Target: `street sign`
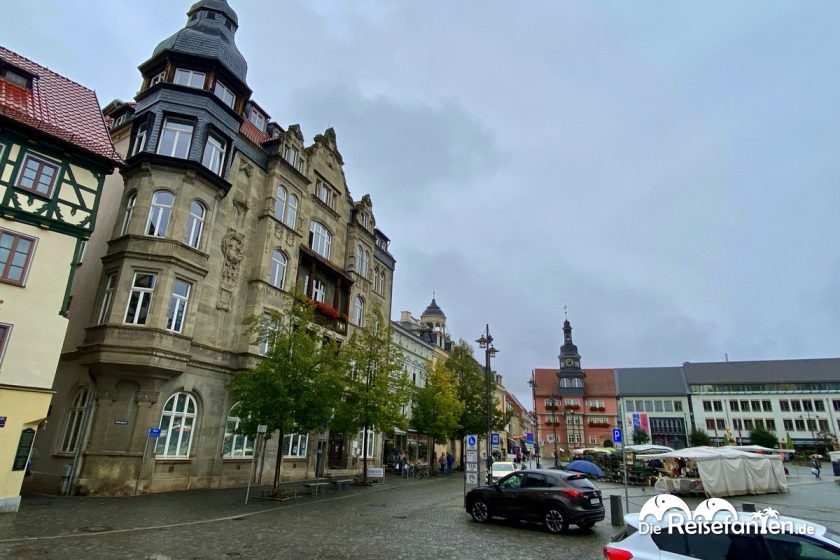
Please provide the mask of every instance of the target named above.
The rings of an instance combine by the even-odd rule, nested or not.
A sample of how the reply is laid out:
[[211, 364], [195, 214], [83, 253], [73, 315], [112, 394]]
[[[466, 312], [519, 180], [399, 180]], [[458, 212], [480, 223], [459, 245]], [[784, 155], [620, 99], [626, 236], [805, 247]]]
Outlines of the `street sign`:
[[478, 446], [478, 437], [475, 435], [468, 435], [466, 438], [466, 446], [467, 450], [477, 450]]
[[0, 416], [0, 427], [5, 427], [7, 417], [5, 416]]
[[466, 472], [470, 473], [476, 473], [478, 472], [477, 463], [467, 463], [466, 466]]
[[477, 451], [467, 451], [466, 454], [466, 462], [469, 463], [476, 463], [478, 460]]
[[613, 442], [616, 443], [621, 443], [622, 441], [622, 430], [619, 428], [613, 428], [612, 432], [613, 436]]
[[160, 437], [161, 433], [161, 429], [160, 428], [150, 427], [149, 429], [148, 436], [151, 438], [156, 438]]
[[526, 444], [531, 445], [535, 444], [534, 443], [534, 434], [532, 433], [526, 433]]
[[494, 446], [499, 446], [500, 444], [500, 435], [497, 433], [491, 433], [491, 445]]
[[619, 441], [614, 443], [614, 449], [619, 450], [623, 450], [623, 443]]
[[466, 483], [469, 484], [478, 484], [478, 474], [474, 472], [468, 472], [466, 475]]

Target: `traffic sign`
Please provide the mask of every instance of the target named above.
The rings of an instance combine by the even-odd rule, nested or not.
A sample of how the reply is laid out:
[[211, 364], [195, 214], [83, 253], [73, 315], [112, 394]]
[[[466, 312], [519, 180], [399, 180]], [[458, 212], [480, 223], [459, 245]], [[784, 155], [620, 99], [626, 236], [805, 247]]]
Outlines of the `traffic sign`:
[[469, 484], [478, 484], [478, 474], [474, 472], [467, 472], [466, 475], [466, 483]]
[[531, 445], [535, 444], [534, 443], [534, 434], [532, 433], [526, 433], [526, 444]]
[[471, 463], [469, 462], [476, 463], [478, 460], [477, 451], [467, 451], [466, 454], [466, 462]]
[[491, 433], [491, 445], [494, 446], [499, 446], [500, 444], [500, 435], [497, 433]]
[[613, 434], [613, 442], [616, 443], [621, 443], [622, 441], [622, 430], [619, 428], [613, 428], [612, 432]]
[[160, 428], [150, 427], [149, 429], [148, 436], [152, 438], [156, 438], [160, 437], [161, 433], [161, 429]]
[[467, 450], [477, 450], [478, 444], [478, 437], [475, 435], [468, 435], [466, 438], [466, 446]]
[[476, 473], [478, 472], [477, 463], [469, 463], [469, 461], [466, 465], [466, 472], [470, 473], [471, 472]]

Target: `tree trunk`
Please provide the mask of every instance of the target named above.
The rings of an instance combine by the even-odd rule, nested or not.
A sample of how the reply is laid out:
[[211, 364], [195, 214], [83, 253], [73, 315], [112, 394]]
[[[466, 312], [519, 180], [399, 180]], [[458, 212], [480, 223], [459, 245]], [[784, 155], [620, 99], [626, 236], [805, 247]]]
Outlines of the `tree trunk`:
[[368, 424], [365, 424], [363, 434], [363, 477], [362, 481], [366, 486], [368, 482], [368, 467], [367, 463], [368, 445]]
[[282, 430], [278, 430], [278, 447], [274, 480], [273, 485], [273, 494], [277, 495], [279, 492], [283, 454], [284, 434]]

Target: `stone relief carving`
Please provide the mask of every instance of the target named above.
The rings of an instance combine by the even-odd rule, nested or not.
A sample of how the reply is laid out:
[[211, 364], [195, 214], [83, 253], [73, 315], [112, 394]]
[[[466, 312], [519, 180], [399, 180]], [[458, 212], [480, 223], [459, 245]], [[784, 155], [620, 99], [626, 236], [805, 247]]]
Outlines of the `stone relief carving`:
[[250, 178], [253, 172], [253, 166], [248, 162], [243, 159], [240, 162], [239, 171], [243, 173]]
[[135, 396], [135, 402], [141, 402], [156, 403], [159, 397], [159, 393], [154, 391], [138, 391]]
[[222, 281], [231, 284], [235, 283], [238, 275], [239, 267], [245, 256], [245, 241], [244, 234], [238, 232], [232, 228], [228, 228], [227, 232], [223, 238], [221, 245], [224, 261], [222, 272]]
[[293, 247], [296, 241], [296, 237], [294, 233], [291, 231], [287, 231], [286, 234], [286, 243], [289, 247]]
[[219, 291], [216, 304], [216, 308], [221, 310], [228, 311], [230, 310], [232, 298], [232, 292], [223, 288], [220, 288]]

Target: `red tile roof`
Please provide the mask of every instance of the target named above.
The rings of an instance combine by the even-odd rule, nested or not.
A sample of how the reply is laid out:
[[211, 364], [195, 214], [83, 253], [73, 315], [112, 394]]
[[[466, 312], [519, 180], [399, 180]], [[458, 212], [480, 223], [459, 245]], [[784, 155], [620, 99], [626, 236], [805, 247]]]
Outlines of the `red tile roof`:
[[558, 387], [557, 369], [545, 368], [535, 368], [536, 387], [535, 390], [536, 395], [550, 395], [556, 392]]
[[585, 387], [584, 391], [586, 396], [602, 396], [613, 397], [617, 394], [616, 390], [614, 369], [585, 369]]
[[252, 123], [248, 119], [244, 119], [239, 132], [244, 135], [250, 141], [258, 146], [267, 141], [271, 138], [259, 129]]
[[33, 75], [31, 89], [22, 88], [0, 78], [0, 115], [45, 133], [109, 160], [116, 165], [121, 163], [122, 159], [115, 149], [108, 134], [95, 92], [5, 48], [0, 45], [0, 60]]

